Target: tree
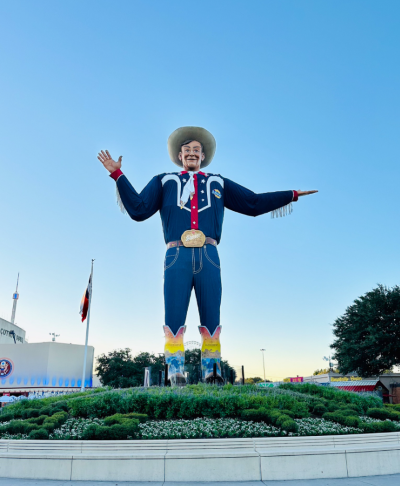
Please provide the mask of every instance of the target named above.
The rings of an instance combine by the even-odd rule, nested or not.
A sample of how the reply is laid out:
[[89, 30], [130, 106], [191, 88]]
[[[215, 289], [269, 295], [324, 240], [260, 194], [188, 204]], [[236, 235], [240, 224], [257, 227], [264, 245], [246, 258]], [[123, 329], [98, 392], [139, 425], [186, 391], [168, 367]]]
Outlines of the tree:
[[338, 318], [333, 325], [336, 339], [330, 347], [336, 351], [333, 358], [337, 360], [339, 368], [343, 374], [355, 372], [360, 376], [366, 376], [377, 375], [400, 364], [400, 287], [396, 286], [391, 289], [378, 284], [378, 287], [355, 300], [353, 304], [347, 308], [343, 316]]
[[102, 384], [106, 386], [110, 386], [114, 388], [125, 388], [143, 385], [144, 377], [144, 367], [151, 367], [153, 383], [158, 383], [158, 371], [164, 369], [164, 357], [156, 356], [149, 353], [140, 353], [136, 356], [132, 358], [131, 350], [127, 348], [125, 349], [115, 350], [97, 357], [97, 365], [95, 371], [99, 377]]
[[340, 373], [341, 372], [337, 369], [333, 369], [331, 370], [328, 368], [324, 369], [318, 369], [314, 371], [313, 376], [324, 374], [326, 374], [332, 371], [336, 373]]
[[[158, 385], [159, 379], [159, 371], [164, 371], [165, 362], [164, 355], [158, 356], [145, 352], [140, 353], [132, 358], [131, 350], [127, 348], [112, 351], [107, 354], [103, 354], [97, 357], [97, 364], [95, 371], [99, 377], [102, 384], [106, 386], [110, 386], [114, 388], [125, 388], [138, 386], [142, 386], [144, 381], [144, 367], [151, 367], [151, 376], [153, 385]], [[200, 349], [195, 349], [185, 351], [185, 370], [189, 372], [189, 379], [188, 384], [195, 384], [199, 382], [201, 378], [201, 353]], [[223, 377], [229, 382], [232, 371], [234, 381], [237, 375], [234, 370], [227, 361], [221, 360], [221, 368]]]
[[[264, 382], [264, 380], [262, 378], [258, 377], [250, 377], [245, 379], [245, 384], [255, 384], [260, 382]], [[265, 382], [272, 382], [269, 380], [265, 380]]]

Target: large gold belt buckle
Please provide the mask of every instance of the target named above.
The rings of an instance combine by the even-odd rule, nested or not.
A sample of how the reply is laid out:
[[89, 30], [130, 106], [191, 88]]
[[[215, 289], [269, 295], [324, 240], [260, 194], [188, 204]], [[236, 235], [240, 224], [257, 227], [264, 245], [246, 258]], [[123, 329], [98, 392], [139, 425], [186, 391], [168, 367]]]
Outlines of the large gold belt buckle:
[[181, 239], [182, 242], [185, 247], [203, 247], [205, 243], [206, 238], [203, 232], [199, 230], [187, 230], [182, 234]]

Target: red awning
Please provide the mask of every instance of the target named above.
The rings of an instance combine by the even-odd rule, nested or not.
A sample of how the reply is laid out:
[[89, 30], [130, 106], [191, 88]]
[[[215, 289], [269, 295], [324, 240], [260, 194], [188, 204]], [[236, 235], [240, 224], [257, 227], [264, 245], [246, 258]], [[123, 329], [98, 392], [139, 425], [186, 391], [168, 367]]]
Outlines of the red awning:
[[352, 385], [350, 386], [337, 386], [335, 387], [346, 391], [361, 392], [365, 392], [374, 391], [376, 386], [377, 385]]

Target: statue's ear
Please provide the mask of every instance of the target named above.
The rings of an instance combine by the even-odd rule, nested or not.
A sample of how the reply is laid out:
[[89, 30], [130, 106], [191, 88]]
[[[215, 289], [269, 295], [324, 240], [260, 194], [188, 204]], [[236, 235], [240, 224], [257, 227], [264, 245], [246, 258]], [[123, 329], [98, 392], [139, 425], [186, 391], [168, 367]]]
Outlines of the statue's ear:
[[180, 151], [178, 155], [179, 160], [182, 161], [182, 152]]
[[205, 154], [203, 150], [202, 153], [201, 160], [203, 161], [205, 158]]

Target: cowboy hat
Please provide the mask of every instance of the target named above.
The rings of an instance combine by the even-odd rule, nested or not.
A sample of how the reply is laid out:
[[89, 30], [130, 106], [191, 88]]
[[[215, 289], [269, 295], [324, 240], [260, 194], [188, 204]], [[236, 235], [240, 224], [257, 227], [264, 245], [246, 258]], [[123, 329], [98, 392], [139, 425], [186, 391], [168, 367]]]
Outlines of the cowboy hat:
[[181, 150], [181, 147], [184, 142], [188, 140], [196, 140], [202, 144], [205, 157], [201, 164], [201, 168], [208, 166], [211, 162], [214, 156], [216, 148], [216, 142], [212, 134], [204, 128], [198, 127], [188, 126], [186, 127], [181, 127], [175, 130], [168, 138], [168, 150], [171, 160], [177, 165], [181, 167], [183, 166], [182, 161], [179, 160], [178, 155]]

